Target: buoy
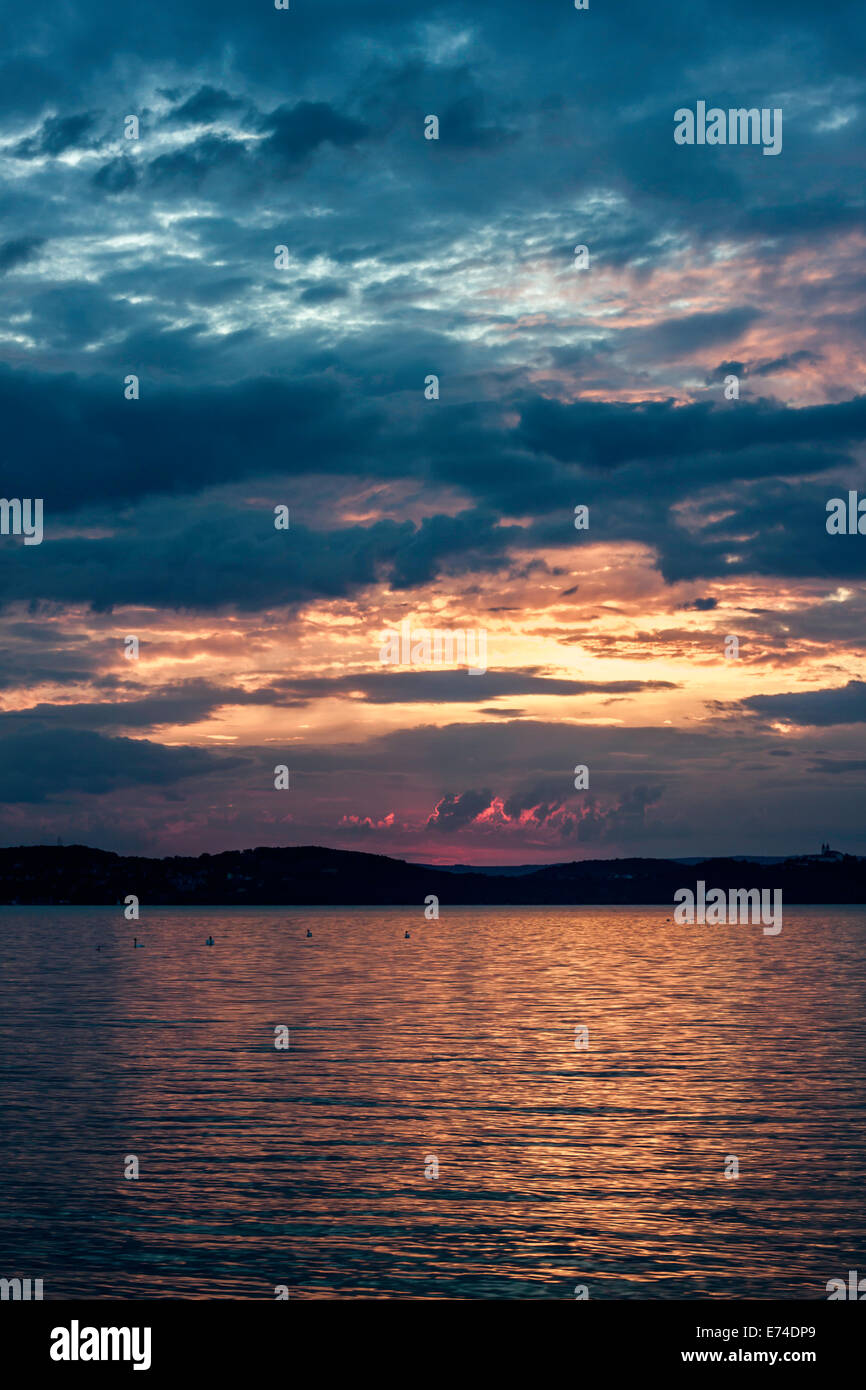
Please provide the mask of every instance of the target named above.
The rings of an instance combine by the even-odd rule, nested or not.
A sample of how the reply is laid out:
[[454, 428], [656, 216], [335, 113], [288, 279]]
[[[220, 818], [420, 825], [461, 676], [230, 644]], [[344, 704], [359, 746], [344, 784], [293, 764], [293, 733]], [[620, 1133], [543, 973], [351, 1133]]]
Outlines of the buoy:
[[313, 934], [311, 930], [307, 928], [306, 935], [307, 938], [311, 938]]
[[213, 946], [215, 943], [213, 936], [209, 936], [206, 941], [206, 946]]
[[410, 938], [410, 934], [407, 930], [404, 934], [404, 939], [408, 939]]

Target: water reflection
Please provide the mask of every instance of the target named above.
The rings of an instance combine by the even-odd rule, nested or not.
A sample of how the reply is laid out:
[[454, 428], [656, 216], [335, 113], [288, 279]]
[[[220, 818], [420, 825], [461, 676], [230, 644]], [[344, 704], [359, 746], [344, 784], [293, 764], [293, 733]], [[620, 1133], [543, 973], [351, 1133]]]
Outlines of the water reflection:
[[[788, 908], [779, 938], [749, 927], [687, 928], [664, 922], [671, 909], [448, 909], [432, 923], [410, 910], [152, 909], [133, 925], [114, 909], [0, 909], [0, 972], [5, 1008], [0, 1030], [5, 1109], [0, 1151], [0, 1275], [43, 1277], [46, 1297], [273, 1298], [275, 1284], [289, 1284], [292, 1296], [569, 1298], [576, 1283], [588, 1284], [591, 1298], [824, 1298], [826, 1280], [866, 1264], [863, 1211], [866, 910]], [[124, 1158], [138, 1156], [141, 1179], [124, 1180]], [[273, 1047], [278, 1024], [292, 1031], [289, 1051]], [[575, 1028], [589, 1028], [589, 1049], [575, 1050]], [[739, 1180], [724, 1177], [728, 1154], [739, 1158]], [[428, 1155], [438, 1160], [439, 1178], [427, 1180]], [[146, 949], [132, 951], [132, 926]]]

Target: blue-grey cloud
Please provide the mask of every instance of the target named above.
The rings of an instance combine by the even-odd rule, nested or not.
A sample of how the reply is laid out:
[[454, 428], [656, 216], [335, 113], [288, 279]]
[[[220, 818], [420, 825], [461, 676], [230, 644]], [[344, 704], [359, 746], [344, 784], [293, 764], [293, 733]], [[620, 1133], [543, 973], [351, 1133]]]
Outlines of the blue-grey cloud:
[[752, 696], [741, 702], [744, 708], [764, 718], [805, 726], [826, 726], [866, 723], [866, 683], [852, 679], [845, 686], [818, 690]]

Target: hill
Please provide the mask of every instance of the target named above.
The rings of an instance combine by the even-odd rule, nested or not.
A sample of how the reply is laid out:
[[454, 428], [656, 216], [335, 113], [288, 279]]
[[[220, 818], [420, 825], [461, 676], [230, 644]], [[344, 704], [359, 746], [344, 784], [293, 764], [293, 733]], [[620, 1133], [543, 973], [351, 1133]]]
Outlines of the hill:
[[835, 853], [793, 857], [774, 862], [739, 857], [711, 858], [695, 862], [644, 858], [585, 860], [530, 868], [521, 865], [521, 871], [426, 866], [378, 855], [318, 847], [260, 848], [191, 857], [144, 858], [73, 845], [0, 848], [0, 904], [119, 904], [131, 893], [150, 905], [419, 905], [432, 893], [445, 903], [479, 905], [672, 904], [674, 891], [703, 879], [709, 887], [782, 889], [784, 903], [866, 903], [866, 858]]

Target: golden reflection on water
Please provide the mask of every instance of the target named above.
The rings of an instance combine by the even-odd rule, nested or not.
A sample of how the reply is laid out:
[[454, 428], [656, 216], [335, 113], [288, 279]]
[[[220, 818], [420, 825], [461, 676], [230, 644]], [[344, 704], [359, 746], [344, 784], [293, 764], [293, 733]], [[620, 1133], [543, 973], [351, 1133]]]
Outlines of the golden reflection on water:
[[[273, 1297], [276, 1284], [288, 1284], [292, 1296], [567, 1298], [583, 1283], [592, 1298], [824, 1298], [826, 1281], [866, 1262], [862, 1208], [866, 911], [856, 908], [786, 908], [782, 935], [766, 938], [758, 926], [682, 927], [667, 908], [443, 909], [430, 923], [419, 909], [152, 909], [133, 925], [109, 909], [2, 909], [1, 979], [9, 1004], [0, 1031], [10, 1105], [3, 1139], [0, 1235], [17, 1273], [45, 1278], [46, 1297]], [[139, 1181], [122, 1177], [126, 1154], [139, 1156]], [[291, 1029], [289, 1051], [273, 1047], [278, 1025]], [[589, 1049], [575, 1050], [575, 1028], [589, 1029]], [[740, 1178], [724, 1177], [729, 1154], [739, 1158]], [[132, 927], [146, 948], [131, 950]]]

